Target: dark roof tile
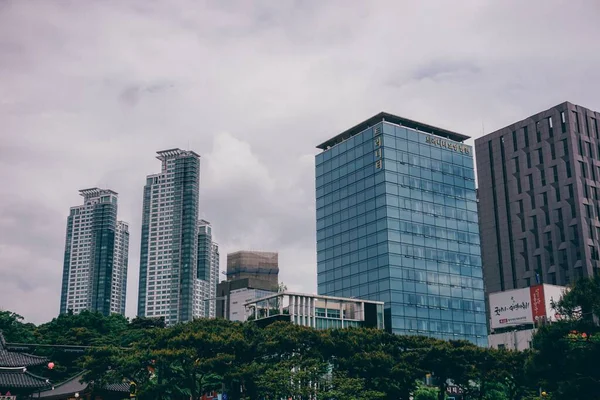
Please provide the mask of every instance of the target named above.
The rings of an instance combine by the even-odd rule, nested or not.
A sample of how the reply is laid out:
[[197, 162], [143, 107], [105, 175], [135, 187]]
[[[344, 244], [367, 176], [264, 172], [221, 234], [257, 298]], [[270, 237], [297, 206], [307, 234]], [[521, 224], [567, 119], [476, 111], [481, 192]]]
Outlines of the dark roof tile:
[[24, 353], [11, 352], [6, 350], [0, 350], [0, 367], [28, 367], [42, 365], [49, 361], [44, 357], [32, 355]]
[[25, 368], [0, 368], [0, 387], [7, 388], [24, 388], [39, 389], [51, 387], [50, 382], [45, 378], [27, 372]]

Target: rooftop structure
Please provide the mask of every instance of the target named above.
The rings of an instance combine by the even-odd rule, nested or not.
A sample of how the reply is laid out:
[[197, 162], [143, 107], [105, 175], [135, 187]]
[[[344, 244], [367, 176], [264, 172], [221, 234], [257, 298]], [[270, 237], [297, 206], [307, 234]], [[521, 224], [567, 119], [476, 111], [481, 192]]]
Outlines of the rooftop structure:
[[287, 321], [295, 324], [319, 329], [361, 327], [384, 329], [383, 302], [366, 300], [290, 292], [282, 292], [250, 301], [244, 304], [248, 320], [253, 320], [262, 325], [268, 324], [277, 321]]
[[459, 133], [440, 128], [427, 124], [384, 112], [378, 114], [358, 124], [317, 146], [317, 149], [326, 150], [352, 137], [381, 122], [386, 122], [423, 132], [446, 138], [461, 143], [470, 138], [470, 137]]
[[273, 283], [277, 286], [279, 269], [278, 264], [278, 252], [250, 251], [238, 251], [227, 254], [227, 280], [234, 280], [248, 278], [253, 278], [265, 280]]

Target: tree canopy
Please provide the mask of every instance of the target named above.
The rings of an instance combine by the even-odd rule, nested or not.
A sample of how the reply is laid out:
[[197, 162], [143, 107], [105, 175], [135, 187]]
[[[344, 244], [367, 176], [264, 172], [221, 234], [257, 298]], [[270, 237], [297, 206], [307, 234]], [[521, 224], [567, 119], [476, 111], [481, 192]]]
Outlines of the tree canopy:
[[[166, 328], [162, 319], [135, 318], [131, 320], [119, 315], [104, 316], [95, 313], [65, 314], [39, 326], [24, 323], [22, 316], [6, 311], [0, 312], [0, 328], [8, 342], [53, 345], [48, 347], [31, 345], [35, 354], [46, 355], [57, 365], [43, 374], [56, 383], [85, 369], [84, 379], [96, 385], [134, 381], [139, 399], [197, 399], [204, 393], [212, 391], [227, 392], [230, 399], [313, 399], [338, 400], [387, 399], [444, 400], [450, 389], [461, 391], [464, 400], [518, 400], [539, 398], [540, 388], [549, 394], [545, 398], [559, 400], [600, 399], [600, 329], [596, 324], [600, 308], [600, 279], [579, 281], [555, 307], [568, 319], [540, 327], [534, 337], [532, 350], [524, 352], [481, 348], [465, 341], [445, 341], [419, 336], [398, 336], [379, 330], [353, 328], [321, 331], [278, 321], [262, 329], [252, 322], [245, 323], [203, 319]], [[84, 352], [69, 352], [56, 345], [83, 346]]]

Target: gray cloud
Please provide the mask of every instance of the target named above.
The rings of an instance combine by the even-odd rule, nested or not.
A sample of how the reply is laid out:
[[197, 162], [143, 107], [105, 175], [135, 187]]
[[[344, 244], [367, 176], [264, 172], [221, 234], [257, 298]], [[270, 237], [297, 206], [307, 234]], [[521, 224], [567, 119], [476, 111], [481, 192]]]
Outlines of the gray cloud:
[[99, 2], [55, 1], [36, 2], [8, 1], [0, 3], [0, 285], [0, 308], [15, 310], [36, 323], [50, 319], [58, 311], [65, 223], [69, 207], [79, 203], [78, 189], [94, 186], [108, 187], [120, 193], [119, 217], [132, 225], [127, 314], [132, 316], [136, 305], [142, 190], [146, 175], [160, 170], [154, 151], [175, 147], [190, 148], [201, 154], [201, 216], [211, 221], [223, 254], [243, 248], [280, 250], [282, 280], [295, 290], [316, 291], [314, 164], [315, 146], [355, 123], [383, 110], [462, 132], [475, 137], [529, 115], [566, 100], [598, 110], [600, 53], [596, 51], [600, 28], [597, 22], [598, 2], [530, 1], [483, 2], [474, 0], [461, 2], [335, 1], [242, 2], [224, 1], [130, 1]]

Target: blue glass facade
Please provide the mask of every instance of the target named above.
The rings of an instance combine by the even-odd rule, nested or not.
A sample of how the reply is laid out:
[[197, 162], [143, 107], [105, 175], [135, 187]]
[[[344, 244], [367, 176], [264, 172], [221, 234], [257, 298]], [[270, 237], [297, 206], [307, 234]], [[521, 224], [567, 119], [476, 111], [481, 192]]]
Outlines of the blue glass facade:
[[465, 339], [482, 346], [487, 346], [487, 335], [472, 148], [461, 143], [382, 120], [348, 136], [316, 156], [318, 293], [322, 295], [363, 298], [385, 302], [386, 328], [397, 334], [416, 334], [445, 339]]

